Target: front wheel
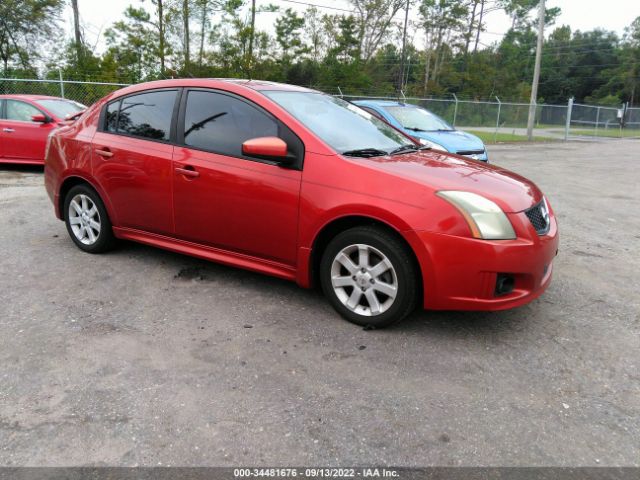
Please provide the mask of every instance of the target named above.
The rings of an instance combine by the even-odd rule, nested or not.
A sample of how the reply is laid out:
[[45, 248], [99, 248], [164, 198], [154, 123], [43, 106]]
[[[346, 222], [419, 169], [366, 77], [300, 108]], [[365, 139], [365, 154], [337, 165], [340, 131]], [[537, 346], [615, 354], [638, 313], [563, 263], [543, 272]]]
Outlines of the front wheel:
[[103, 203], [96, 191], [86, 185], [78, 185], [70, 189], [65, 198], [64, 210], [66, 227], [71, 238], [80, 249], [89, 253], [100, 253], [111, 249], [115, 244], [115, 238], [112, 230], [112, 226]]
[[398, 238], [381, 228], [373, 226], [354, 227], [341, 233], [330, 242], [325, 251], [320, 266], [320, 280], [325, 295], [336, 310], [349, 321], [359, 325], [380, 328], [401, 320], [411, 313], [415, 308], [418, 297], [419, 284], [416, 266], [406, 247]]

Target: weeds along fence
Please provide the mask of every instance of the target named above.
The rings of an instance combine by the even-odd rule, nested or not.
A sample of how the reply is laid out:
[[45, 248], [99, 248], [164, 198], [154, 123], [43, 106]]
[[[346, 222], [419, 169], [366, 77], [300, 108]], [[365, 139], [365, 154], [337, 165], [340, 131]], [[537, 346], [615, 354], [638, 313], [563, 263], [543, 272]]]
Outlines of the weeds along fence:
[[[348, 100], [366, 99], [400, 101], [425, 107], [459, 129], [479, 132], [485, 137], [496, 141], [507, 140], [525, 140], [529, 108], [529, 103], [505, 102], [496, 97], [494, 101], [480, 101], [459, 99], [454, 95], [450, 98], [432, 98], [385, 96], [369, 96], [345, 94], [338, 88], [338, 96]], [[574, 103], [572, 99], [565, 105], [536, 104], [535, 109], [534, 139], [547, 140], [569, 139], [588, 136], [620, 138], [625, 137], [640, 137], [640, 108], [633, 108], [626, 104], [615, 107]], [[105, 95], [130, 84], [125, 83], [91, 82], [57, 79], [24, 79], [0, 78], [0, 94], [32, 94], [56, 96], [73, 100], [88, 106]]]

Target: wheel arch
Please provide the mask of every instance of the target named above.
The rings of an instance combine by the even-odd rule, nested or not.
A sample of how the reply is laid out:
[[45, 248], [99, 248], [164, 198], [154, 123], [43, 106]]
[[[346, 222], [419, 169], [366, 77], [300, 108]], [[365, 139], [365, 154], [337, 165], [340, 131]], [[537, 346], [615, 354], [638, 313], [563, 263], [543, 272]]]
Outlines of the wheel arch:
[[58, 207], [62, 221], [66, 219], [66, 213], [64, 210], [64, 205], [67, 194], [74, 187], [80, 185], [85, 185], [93, 189], [101, 199], [109, 216], [111, 223], [115, 225], [114, 218], [114, 214], [107, 198], [96, 184], [85, 177], [73, 174], [67, 177], [61, 184], [58, 193]]
[[396, 228], [388, 223], [376, 218], [364, 215], [348, 215], [336, 218], [327, 223], [319, 230], [314, 239], [312, 244], [309, 261], [309, 285], [314, 286], [319, 285], [319, 277], [320, 263], [325, 250], [331, 240], [340, 233], [354, 227], [361, 226], [375, 226], [385, 230], [396, 238], [403, 244], [413, 261], [418, 273], [419, 292], [422, 292], [423, 273], [421, 265], [415, 252], [407, 238]]

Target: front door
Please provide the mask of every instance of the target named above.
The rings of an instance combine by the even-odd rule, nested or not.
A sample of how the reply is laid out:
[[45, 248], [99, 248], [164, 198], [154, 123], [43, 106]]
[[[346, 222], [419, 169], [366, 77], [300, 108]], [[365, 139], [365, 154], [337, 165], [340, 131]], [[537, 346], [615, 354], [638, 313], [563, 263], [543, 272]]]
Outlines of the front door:
[[173, 235], [171, 182], [172, 178], [172, 165], [171, 124], [178, 91], [174, 89], [151, 91], [125, 97], [107, 105], [101, 127], [94, 137], [92, 157], [94, 175], [101, 187], [106, 191], [115, 214], [116, 226], [130, 228], [158, 234]]
[[245, 99], [220, 92], [201, 90], [188, 90], [181, 109], [178, 125], [178, 140], [181, 145], [174, 150], [173, 200], [176, 235], [181, 239], [295, 266], [296, 254], [299, 196], [302, 171], [298, 169], [283, 168], [274, 163], [248, 157], [242, 154], [242, 142], [252, 138], [278, 135], [285, 140], [294, 154], [302, 155], [303, 145], [287, 128], [265, 111]]
[[21, 163], [43, 163], [47, 138], [52, 129], [57, 126], [53, 123], [32, 122], [32, 116], [44, 114], [40, 110], [30, 103], [20, 100], [6, 99], [3, 117], [0, 121], [0, 135], [4, 159]]

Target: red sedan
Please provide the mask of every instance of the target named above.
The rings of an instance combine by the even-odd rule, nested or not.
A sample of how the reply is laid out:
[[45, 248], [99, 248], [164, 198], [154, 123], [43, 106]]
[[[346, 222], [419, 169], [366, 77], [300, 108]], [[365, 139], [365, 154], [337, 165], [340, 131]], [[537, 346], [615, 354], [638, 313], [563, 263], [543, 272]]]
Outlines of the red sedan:
[[86, 108], [85, 106], [75, 102], [61, 98], [37, 95], [0, 95], [0, 163], [43, 164], [47, 137], [61, 122]]
[[121, 89], [93, 105], [72, 125], [60, 128], [51, 136], [45, 168], [45, 184], [58, 218], [65, 221], [71, 238], [80, 249], [94, 254], [111, 248], [117, 238], [131, 240], [295, 281], [304, 288], [320, 284], [329, 301], [348, 321], [377, 328], [406, 317], [419, 303], [426, 309], [498, 310], [524, 305], [539, 296], [549, 285], [558, 244], [557, 222], [547, 200], [533, 182], [498, 167], [427, 149], [371, 114], [340, 99], [304, 88], [259, 81], [187, 79], [147, 83]]

